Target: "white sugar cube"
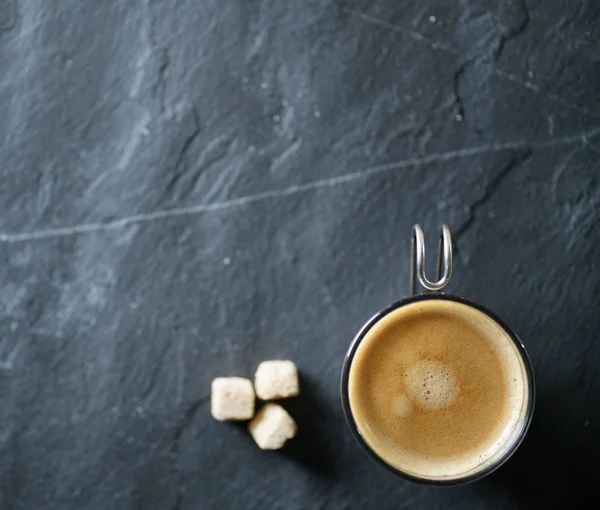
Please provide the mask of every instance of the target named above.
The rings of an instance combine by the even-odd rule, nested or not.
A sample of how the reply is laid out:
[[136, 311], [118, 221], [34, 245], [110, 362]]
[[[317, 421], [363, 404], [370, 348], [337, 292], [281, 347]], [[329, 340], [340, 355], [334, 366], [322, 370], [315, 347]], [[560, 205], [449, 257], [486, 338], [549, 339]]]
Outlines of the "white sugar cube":
[[270, 360], [259, 363], [255, 376], [255, 388], [257, 396], [264, 400], [268, 400], [295, 396], [299, 394], [298, 372], [296, 366], [292, 361], [286, 360]]
[[268, 403], [256, 415], [249, 425], [249, 430], [258, 446], [263, 450], [273, 450], [280, 449], [287, 440], [295, 436], [297, 429], [297, 425], [284, 408], [276, 404]]
[[251, 381], [245, 378], [235, 377], [218, 377], [213, 380], [211, 386], [211, 413], [214, 418], [218, 420], [246, 420], [254, 417], [255, 399], [254, 390]]

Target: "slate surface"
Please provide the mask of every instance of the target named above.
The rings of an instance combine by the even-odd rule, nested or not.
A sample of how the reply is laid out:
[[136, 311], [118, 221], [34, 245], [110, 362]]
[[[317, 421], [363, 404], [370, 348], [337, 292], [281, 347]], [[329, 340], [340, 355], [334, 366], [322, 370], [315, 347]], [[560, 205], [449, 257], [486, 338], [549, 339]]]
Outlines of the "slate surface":
[[[600, 443], [599, 369], [600, 294], [598, 208], [600, 201], [600, 3], [592, 1], [354, 1], [202, 0], [159, 1], [1, 0], [0, 13], [0, 509], [154, 509], [563, 508], [594, 500]], [[499, 472], [476, 484], [452, 489], [427, 488], [397, 480], [371, 463], [350, 437], [342, 416], [338, 386], [342, 357], [354, 333], [372, 313], [407, 292], [410, 227], [418, 220], [432, 242], [442, 221], [453, 227], [458, 250], [451, 290], [486, 304], [511, 324], [529, 349], [537, 374], [538, 406], [532, 429], [518, 453]], [[281, 453], [260, 453], [242, 427], [212, 421], [207, 398], [212, 377], [229, 374], [250, 376], [260, 360], [276, 357], [293, 358], [301, 369], [303, 396], [286, 404], [300, 425], [300, 436]]]

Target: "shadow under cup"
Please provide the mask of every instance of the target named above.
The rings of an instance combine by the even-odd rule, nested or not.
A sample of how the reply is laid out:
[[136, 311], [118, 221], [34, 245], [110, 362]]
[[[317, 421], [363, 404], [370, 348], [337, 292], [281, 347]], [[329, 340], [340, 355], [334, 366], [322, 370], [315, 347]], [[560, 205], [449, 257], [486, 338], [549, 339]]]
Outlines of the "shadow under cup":
[[[502, 465], [516, 450], [522, 441], [531, 422], [535, 400], [535, 389], [533, 372], [529, 358], [524, 347], [518, 338], [499, 318], [483, 307], [459, 297], [442, 294], [424, 294], [404, 299], [393, 304], [378, 313], [363, 326], [352, 342], [346, 355], [342, 369], [341, 394], [345, 417], [355, 438], [373, 460], [386, 469], [403, 478], [420, 483], [438, 485], [455, 485], [475, 481], [489, 474]], [[494, 445], [487, 454], [482, 456], [466, 454], [467, 458], [476, 460], [469, 462], [455, 462], [451, 459], [435, 459], [416, 463], [410, 460], [399, 462], [386, 453], [373, 437], [371, 430], [365, 430], [364, 420], [358, 419], [354, 413], [350, 389], [352, 364], [363, 341], [376, 325], [380, 326], [382, 320], [390, 313], [409, 309], [408, 304], [421, 303], [425, 306], [434, 307], [436, 299], [440, 306], [450, 306], [464, 310], [466, 315], [480, 316], [480, 323], [486, 322], [502, 333], [504, 348], [509, 350], [518, 368], [519, 388], [515, 406], [510, 407], [512, 415], [516, 416], [511, 425], [494, 439]], [[434, 469], [422, 468], [428, 461], [430, 466], [440, 464]], [[454, 469], [447, 469], [441, 465], [454, 465]], [[363, 421], [363, 430], [359, 424]]]

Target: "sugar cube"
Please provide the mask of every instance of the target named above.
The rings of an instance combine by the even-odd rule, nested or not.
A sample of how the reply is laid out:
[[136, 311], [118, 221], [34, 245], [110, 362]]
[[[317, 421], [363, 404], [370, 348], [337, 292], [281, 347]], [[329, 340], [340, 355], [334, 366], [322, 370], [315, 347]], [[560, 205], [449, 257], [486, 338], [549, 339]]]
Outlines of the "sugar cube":
[[249, 379], [237, 377], [218, 377], [213, 380], [211, 386], [211, 413], [214, 418], [218, 420], [246, 420], [254, 417], [255, 399], [254, 389]]
[[270, 360], [259, 363], [255, 376], [255, 388], [257, 396], [264, 400], [268, 400], [295, 396], [299, 394], [298, 372], [296, 366], [292, 361], [286, 360]]
[[295, 436], [297, 429], [297, 425], [284, 408], [276, 404], [268, 403], [259, 411], [249, 425], [249, 430], [258, 446], [263, 450], [273, 450], [280, 449], [285, 443], [289, 439]]

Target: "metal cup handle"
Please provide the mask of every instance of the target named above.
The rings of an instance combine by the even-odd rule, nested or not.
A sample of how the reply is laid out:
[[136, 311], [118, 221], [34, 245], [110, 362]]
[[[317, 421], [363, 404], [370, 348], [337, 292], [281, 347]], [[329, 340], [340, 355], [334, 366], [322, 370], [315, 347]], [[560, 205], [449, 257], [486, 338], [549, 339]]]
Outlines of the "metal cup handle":
[[417, 282], [428, 291], [439, 291], [446, 287], [450, 281], [452, 274], [452, 241], [450, 229], [447, 225], [443, 225], [438, 247], [437, 262], [437, 281], [433, 282], [426, 277], [425, 270], [425, 247], [423, 230], [420, 225], [416, 224], [413, 228], [411, 250], [411, 264], [410, 295], [416, 294]]

